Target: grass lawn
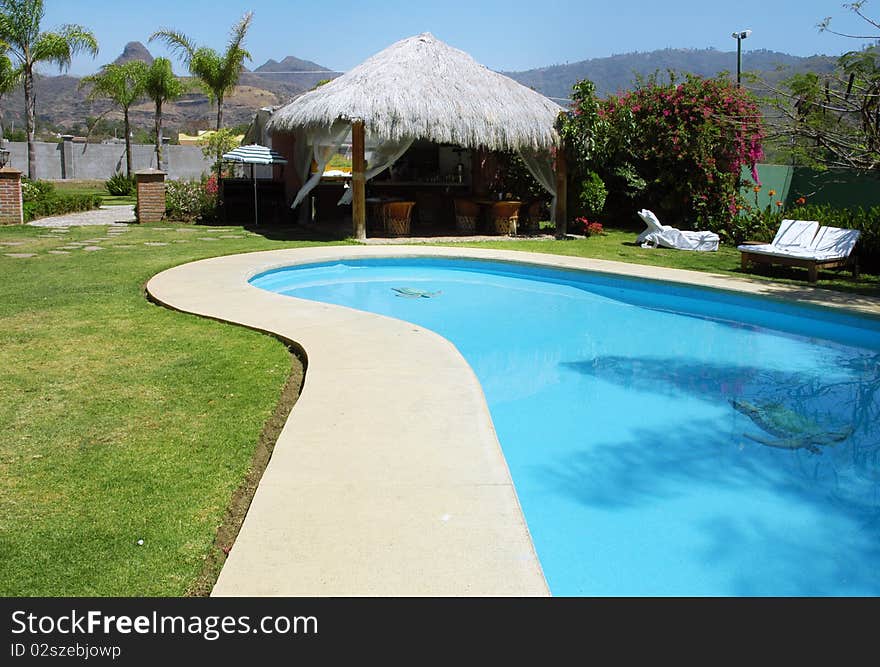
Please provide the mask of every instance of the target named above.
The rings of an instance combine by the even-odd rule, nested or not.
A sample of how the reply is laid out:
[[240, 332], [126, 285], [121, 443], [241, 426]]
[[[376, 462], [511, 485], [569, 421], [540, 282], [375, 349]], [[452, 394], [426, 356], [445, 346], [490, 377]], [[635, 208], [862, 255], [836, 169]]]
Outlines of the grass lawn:
[[102, 205], [106, 206], [113, 205], [136, 205], [136, 196], [115, 196], [109, 194], [104, 185], [105, 181], [101, 180], [74, 180], [62, 181], [52, 181], [57, 192], [67, 194], [98, 194], [102, 196]]
[[[200, 228], [136, 227], [119, 238], [102, 241], [103, 251], [70, 250], [68, 255], [49, 255], [48, 250], [104, 236], [106, 227], [72, 228], [64, 240], [46, 238], [46, 229], [0, 226], [0, 243], [21, 243], [0, 248], [0, 445], [0, 596], [178, 596], [190, 591], [199, 578], [232, 495], [245, 477], [264, 423], [271, 416], [295, 360], [280, 341], [242, 328], [173, 312], [146, 301], [143, 286], [150, 277], [166, 268], [195, 259], [238, 252], [308, 245], [301, 242], [271, 241], [233, 226], [214, 233]], [[7, 257], [5, 253], [38, 253], [25, 259]]]
[[[754, 268], [744, 273], [740, 267], [740, 253], [734, 247], [722, 245], [717, 252], [691, 252], [662, 248], [642, 248], [634, 242], [638, 232], [606, 229], [606, 234], [599, 236], [561, 240], [532, 240], [475, 242], [462, 244], [473, 247], [516, 250], [595, 258], [607, 260], [725, 274], [762, 280], [770, 280], [802, 286], [808, 285], [806, 269], [786, 267]], [[850, 270], [820, 272], [816, 289], [828, 289], [880, 297], [880, 276], [863, 273], [859, 280], [853, 280]]]
[[[273, 240], [237, 227], [211, 228], [182, 225], [131, 226], [119, 237], [107, 238], [106, 227], [74, 227], [62, 238], [48, 230], [29, 226], [0, 227], [0, 311], [0, 513], [0, 596], [176, 596], [209, 590], [212, 562], [219, 562], [215, 538], [235, 492], [245, 480], [265, 423], [272, 416], [288, 376], [297, 371], [297, 361], [276, 339], [238, 327], [169, 311], [149, 302], [143, 293], [146, 280], [166, 268], [201, 258], [241, 252], [315, 245], [311, 241]], [[635, 233], [612, 230], [605, 236], [580, 240], [495, 242], [470, 245], [574, 255], [740, 275], [738, 251], [726, 247], [716, 254], [643, 249], [633, 244]], [[828, 281], [823, 273], [820, 286], [880, 295], [880, 278], [871, 275], [856, 283], [844, 277]], [[805, 273], [788, 269], [776, 277], [805, 285]], [[71, 242], [91, 243], [106, 249], [92, 252], [69, 246]], [[36, 253], [30, 258], [8, 258], [7, 253]]]

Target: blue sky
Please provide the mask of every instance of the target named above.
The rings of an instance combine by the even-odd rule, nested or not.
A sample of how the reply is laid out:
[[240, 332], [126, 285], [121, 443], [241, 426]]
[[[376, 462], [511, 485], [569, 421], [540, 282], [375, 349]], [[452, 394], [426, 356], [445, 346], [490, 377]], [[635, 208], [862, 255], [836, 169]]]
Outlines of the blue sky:
[[[184, 32], [197, 43], [223, 49], [231, 28], [248, 9], [255, 14], [246, 44], [254, 59], [247, 65], [253, 69], [268, 60], [292, 55], [319, 63], [331, 69], [345, 71], [399, 39], [427, 31], [446, 42], [469, 53], [477, 60], [495, 70], [520, 70], [630, 52], [668, 48], [711, 48], [734, 52], [733, 30], [752, 29], [752, 35], [743, 42], [743, 67], [748, 70], [748, 49], [769, 49], [803, 56], [817, 54], [836, 55], [868, 43], [819, 32], [816, 26], [825, 16], [833, 16], [832, 27], [841, 31], [875, 35], [838, 0], [682, 0], [565, 1], [559, 0], [484, 0], [323, 2], [288, 0], [213, 0], [205, 3], [182, 0], [46, 0], [45, 30], [67, 23], [81, 23], [95, 32], [101, 48], [98, 58], [77, 57], [70, 71], [74, 75], [90, 74], [101, 65], [112, 61], [129, 41], [143, 41], [154, 55], [169, 55], [158, 42], [147, 43], [153, 31], [167, 27]], [[864, 7], [869, 16], [880, 19], [880, 0], [870, 0]], [[175, 61], [175, 71], [184, 72]]]

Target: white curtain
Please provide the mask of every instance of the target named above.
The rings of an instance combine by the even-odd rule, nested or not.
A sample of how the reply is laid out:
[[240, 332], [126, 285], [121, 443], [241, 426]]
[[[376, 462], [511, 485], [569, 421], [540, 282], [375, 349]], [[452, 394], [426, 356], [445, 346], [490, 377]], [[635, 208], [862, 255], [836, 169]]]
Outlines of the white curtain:
[[556, 177], [553, 168], [553, 160], [549, 151], [535, 151], [528, 149], [520, 149], [518, 153], [520, 157], [533, 177], [546, 191], [552, 195], [552, 200], [550, 208], [551, 216], [551, 221], [555, 223], [556, 203], [557, 199], [556, 184]]
[[[396, 140], [389, 140], [382, 143], [376, 143], [368, 137], [365, 143], [365, 156], [368, 168], [365, 174], [365, 180], [368, 181], [390, 167], [407, 151], [413, 142], [413, 138], [403, 138]], [[346, 205], [351, 203], [353, 196], [352, 188], [347, 188], [337, 205]]]
[[[338, 152], [341, 145], [349, 135], [351, 128], [349, 122], [337, 121], [329, 129], [311, 130], [306, 133], [305, 144], [312, 147], [312, 154], [304, 170], [300, 172], [302, 177], [308, 175], [312, 157], [317, 164], [317, 170], [301, 187], [290, 208], [296, 208], [311, 191], [319, 183], [328, 162]], [[302, 170], [302, 164], [298, 162], [296, 167]]]

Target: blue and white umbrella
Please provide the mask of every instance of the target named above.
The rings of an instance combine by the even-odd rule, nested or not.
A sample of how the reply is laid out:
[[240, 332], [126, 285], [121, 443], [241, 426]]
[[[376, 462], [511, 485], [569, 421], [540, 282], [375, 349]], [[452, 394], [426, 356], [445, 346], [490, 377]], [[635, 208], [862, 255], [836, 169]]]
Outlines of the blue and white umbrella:
[[255, 165], [273, 165], [275, 164], [286, 165], [288, 160], [285, 157], [268, 147], [256, 144], [240, 146], [222, 155], [223, 161], [250, 164], [252, 165], [252, 177], [254, 189], [254, 202], [255, 224], [258, 224], [258, 208], [257, 185], [255, 170]]
[[240, 146], [222, 156], [224, 161], [237, 162], [251, 164], [267, 165], [272, 164], [287, 164], [286, 158], [268, 147], [256, 144]]

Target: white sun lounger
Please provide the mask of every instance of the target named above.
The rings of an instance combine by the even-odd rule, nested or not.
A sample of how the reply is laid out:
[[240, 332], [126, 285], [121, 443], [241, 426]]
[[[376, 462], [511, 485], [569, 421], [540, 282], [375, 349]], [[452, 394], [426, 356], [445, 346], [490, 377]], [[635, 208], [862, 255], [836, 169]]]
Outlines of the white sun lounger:
[[644, 248], [661, 246], [676, 249], [696, 251], [717, 251], [720, 239], [716, 233], [708, 231], [683, 231], [668, 225], [661, 225], [655, 214], [647, 209], [641, 209], [638, 214], [648, 227], [638, 236], [636, 241]]
[[809, 250], [820, 226], [817, 221], [795, 220], [781, 220], [780, 226], [772, 242], [768, 244], [747, 244], [738, 246], [739, 251], [752, 253], [771, 254], [786, 253], [795, 250]]
[[815, 221], [801, 221], [783, 220], [773, 242], [769, 244], [748, 244], [737, 246], [741, 253], [741, 267], [746, 271], [750, 264], [778, 264], [803, 267], [808, 269], [808, 280], [812, 285], [817, 282], [819, 268], [834, 268], [852, 265], [853, 276], [858, 279], [859, 273], [858, 263], [851, 254], [860, 235], [860, 230], [821, 226]]

